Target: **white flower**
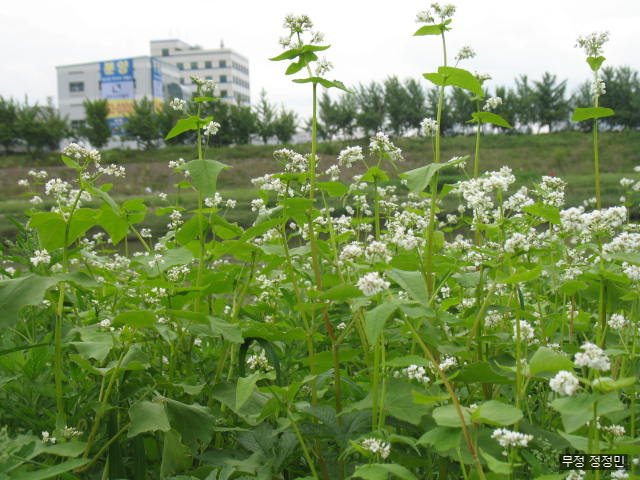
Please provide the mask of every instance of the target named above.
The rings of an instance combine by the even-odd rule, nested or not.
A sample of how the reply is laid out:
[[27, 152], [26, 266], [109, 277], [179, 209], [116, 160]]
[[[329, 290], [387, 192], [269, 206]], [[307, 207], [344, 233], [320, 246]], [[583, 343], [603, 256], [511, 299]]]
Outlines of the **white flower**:
[[612, 435], [620, 437], [625, 435], [626, 431], [624, 426], [618, 425], [612, 425], [608, 426], [605, 426], [601, 427], [601, 430], [604, 431], [611, 433]]
[[363, 448], [375, 454], [380, 454], [381, 459], [385, 459], [389, 456], [391, 447], [390, 444], [377, 439], [372, 437], [362, 440], [361, 444]]
[[626, 318], [621, 314], [615, 313], [610, 316], [610, 317], [608, 321], [608, 325], [615, 330], [620, 330], [624, 328], [627, 324], [628, 323]]
[[370, 138], [370, 152], [380, 152], [381, 156], [385, 156], [391, 161], [402, 161], [401, 149], [395, 146], [390, 140], [388, 136], [381, 132], [378, 132], [375, 136]]
[[338, 158], [339, 165], [347, 168], [351, 167], [353, 163], [364, 160], [361, 146], [355, 146], [353, 147], [348, 147], [344, 149], [339, 153]]
[[521, 250], [527, 252], [528, 252], [531, 246], [527, 236], [521, 233], [514, 232], [511, 237], [507, 239], [504, 246], [504, 250], [512, 254], [513, 254]]
[[549, 383], [550, 387], [553, 391], [562, 395], [572, 395], [576, 392], [579, 387], [579, 382], [578, 378], [569, 371], [561, 370], [551, 379]]
[[316, 66], [316, 76], [322, 76], [333, 68], [333, 64], [325, 58], [322, 58], [317, 61]]
[[246, 360], [246, 363], [250, 370], [255, 371], [268, 371], [273, 370], [273, 367], [270, 365], [265, 352], [262, 348], [259, 353], [250, 355]]
[[34, 205], [38, 205], [42, 203], [43, 201], [41, 197], [37, 195], [35, 195], [30, 199], [30, 203]]
[[614, 480], [624, 480], [629, 478], [629, 474], [624, 470], [618, 470], [616, 471], [612, 471], [611, 475], [611, 479]]
[[576, 471], [572, 469], [565, 479], [566, 480], [584, 480], [586, 473], [584, 470], [580, 470]]
[[431, 118], [426, 118], [421, 121], [420, 130], [425, 137], [432, 137], [436, 135], [438, 126], [437, 121]]
[[62, 153], [67, 156], [79, 162], [86, 160], [92, 160], [97, 166], [101, 159], [100, 153], [96, 150], [91, 150], [87, 148], [81, 146], [75, 143], [72, 143], [63, 149]]
[[609, 39], [609, 34], [608, 30], [603, 32], [594, 32], [588, 35], [578, 37], [576, 43], [576, 48], [582, 48], [587, 56], [592, 57], [596, 57], [602, 54], [602, 47]]
[[[535, 331], [533, 327], [525, 320], [519, 320], [520, 332], [520, 340], [525, 343], [536, 343], [537, 341]], [[514, 341], [517, 339], [517, 329], [518, 325], [517, 323], [513, 325], [513, 335], [512, 337]]]
[[34, 256], [30, 258], [31, 263], [37, 267], [40, 263], [48, 265], [50, 263], [51, 259], [50, 255], [46, 249], [41, 249], [43, 250], [37, 250], [34, 252]]
[[236, 207], [237, 201], [232, 199], [228, 199], [225, 204], [226, 207], [232, 209]]
[[459, 51], [455, 57], [456, 62], [467, 59], [472, 58], [476, 56], [476, 52], [469, 46], [463, 46]]
[[439, 365], [439, 367], [442, 371], [446, 371], [458, 365], [457, 357], [453, 357], [445, 356], [443, 360]]
[[359, 279], [356, 285], [363, 293], [366, 296], [372, 296], [383, 291], [389, 287], [390, 283], [381, 278], [379, 272], [370, 272], [365, 275]]
[[56, 439], [55, 437], [51, 437], [48, 431], [42, 431], [41, 433], [42, 437], [42, 441], [45, 443], [49, 443], [54, 444], [56, 443]]
[[491, 97], [486, 100], [486, 101], [483, 107], [484, 112], [485, 111], [489, 111], [494, 110], [503, 103], [501, 97]]
[[533, 439], [533, 435], [523, 434], [519, 432], [512, 431], [502, 428], [500, 428], [493, 431], [491, 438], [496, 439], [501, 446], [506, 449], [508, 447], [527, 447], [529, 442]]
[[610, 368], [610, 359], [604, 354], [603, 350], [593, 343], [587, 342], [580, 346], [584, 353], [580, 352], [575, 354], [574, 359], [575, 365], [581, 367], [585, 366], [600, 371], [608, 371]]
[[336, 327], [337, 330], [344, 330], [346, 327], [347, 326], [345, 322], [340, 322]]
[[204, 133], [206, 136], [210, 136], [214, 135], [219, 131], [220, 125], [218, 122], [212, 121], [204, 127]]
[[184, 108], [187, 102], [183, 100], [178, 98], [173, 98], [170, 103], [170, 107], [174, 110], [179, 111], [184, 111]]
[[593, 98], [594, 97], [598, 97], [605, 94], [606, 92], [606, 86], [603, 80], [594, 80], [591, 85], [591, 89], [590, 92]]

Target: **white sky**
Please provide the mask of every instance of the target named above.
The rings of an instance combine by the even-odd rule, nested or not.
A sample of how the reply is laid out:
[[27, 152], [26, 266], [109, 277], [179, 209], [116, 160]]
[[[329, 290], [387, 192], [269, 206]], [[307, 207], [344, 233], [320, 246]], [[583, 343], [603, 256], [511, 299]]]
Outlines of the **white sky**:
[[[55, 66], [143, 55], [149, 55], [149, 39], [177, 38], [208, 48], [218, 48], [222, 38], [226, 46], [248, 57], [250, 62], [252, 100], [256, 100], [262, 87], [266, 89], [272, 102], [282, 103], [305, 118], [310, 116], [310, 86], [294, 84], [283, 74], [287, 63], [267, 60], [282, 51], [277, 39], [284, 34], [281, 22], [287, 13], [308, 14], [332, 47], [323, 53], [335, 65], [328, 77], [343, 81], [347, 86], [396, 75], [400, 78], [422, 78], [421, 73], [435, 71], [442, 61], [439, 37], [414, 37], [416, 12], [428, 8], [430, 1], [406, 0], [387, 1], [375, 0], [236, 0], [215, 2], [211, 0], [172, 1], [168, 0], [4, 0], [0, 9], [0, 96], [22, 99], [26, 93], [31, 101], [43, 102], [57, 93]], [[612, 38], [605, 46], [606, 65], [627, 65], [640, 71], [640, 1], [636, 0], [456, 0], [457, 10], [447, 40], [450, 58], [464, 45], [472, 45], [478, 56], [459, 65], [464, 68], [492, 74], [491, 86], [511, 83], [518, 74], [527, 74], [532, 79], [539, 79], [545, 70], [569, 80], [570, 92], [590, 74], [582, 51], [574, 47], [576, 36], [609, 29]]]

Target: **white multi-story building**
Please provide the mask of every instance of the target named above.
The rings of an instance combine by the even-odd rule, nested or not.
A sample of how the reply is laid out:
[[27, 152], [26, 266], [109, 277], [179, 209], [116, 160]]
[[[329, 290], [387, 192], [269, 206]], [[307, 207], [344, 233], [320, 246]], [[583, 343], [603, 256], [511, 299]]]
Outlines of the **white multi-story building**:
[[157, 109], [161, 108], [162, 102], [166, 99], [175, 97], [186, 98], [190, 97], [191, 89], [180, 86], [180, 76], [176, 66], [158, 59], [144, 56], [61, 66], [57, 66], [58, 104], [62, 116], [67, 116], [73, 128], [85, 120], [84, 100], [108, 99], [109, 109], [109, 122], [115, 134], [119, 133], [125, 116], [133, 112], [133, 101], [140, 101], [145, 97], [153, 101]]
[[180, 74], [180, 84], [185, 85], [192, 85], [191, 75], [198, 75], [205, 79], [213, 80], [217, 85], [217, 95], [221, 98], [230, 103], [250, 104], [250, 86], [249, 63], [247, 58], [228, 48], [212, 49], [206, 50], [199, 46], [193, 46], [177, 39], [170, 39], [166, 40], [154, 40], [150, 42], [151, 56], [172, 64], [176, 66]]

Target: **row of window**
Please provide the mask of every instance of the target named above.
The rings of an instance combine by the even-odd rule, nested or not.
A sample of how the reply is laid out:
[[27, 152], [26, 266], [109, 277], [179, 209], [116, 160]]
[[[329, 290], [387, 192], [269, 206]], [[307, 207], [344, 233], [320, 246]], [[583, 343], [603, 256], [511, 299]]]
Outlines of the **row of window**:
[[[189, 63], [189, 69], [194, 70], [199, 69], [199, 64], [196, 60]], [[203, 69], [209, 69], [213, 68], [213, 62], [209, 60], [205, 60]], [[218, 60], [218, 68], [226, 68], [227, 66], [226, 60]], [[185, 70], [185, 64], [182, 62], [178, 62], [176, 67], [180, 70]]]
[[69, 92], [71, 93], [84, 92], [84, 82], [79, 81], [81, 82], [70, 82], [69, 85]]
[[248, 67], [236, 62], [232, 62], [232, 64], [233, 68], [248, 75], [249, 75], [249, 71]]
[[249, 82], [246, 81], [238, 77], [234, 76], [233, 79], [233, 83], [244, 87], [248, 89], [250, 88]]

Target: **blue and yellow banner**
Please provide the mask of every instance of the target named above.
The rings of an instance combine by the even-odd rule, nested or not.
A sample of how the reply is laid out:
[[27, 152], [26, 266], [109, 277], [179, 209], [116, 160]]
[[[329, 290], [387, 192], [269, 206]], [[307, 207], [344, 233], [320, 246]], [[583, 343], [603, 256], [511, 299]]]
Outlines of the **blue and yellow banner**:
[[122, 127], [126, 122], [126, 115], [133, 113], [133, 107], [135, 92], [134, 70], [132, 58], [125, 59], [111, 60], [100, 63], [101, 83], [101, 93], [102, 97], [108, 100], [109, 113], [108, 118], [109, 122], [112, 127], [112, 134], [116, 135], [124, 133]]

